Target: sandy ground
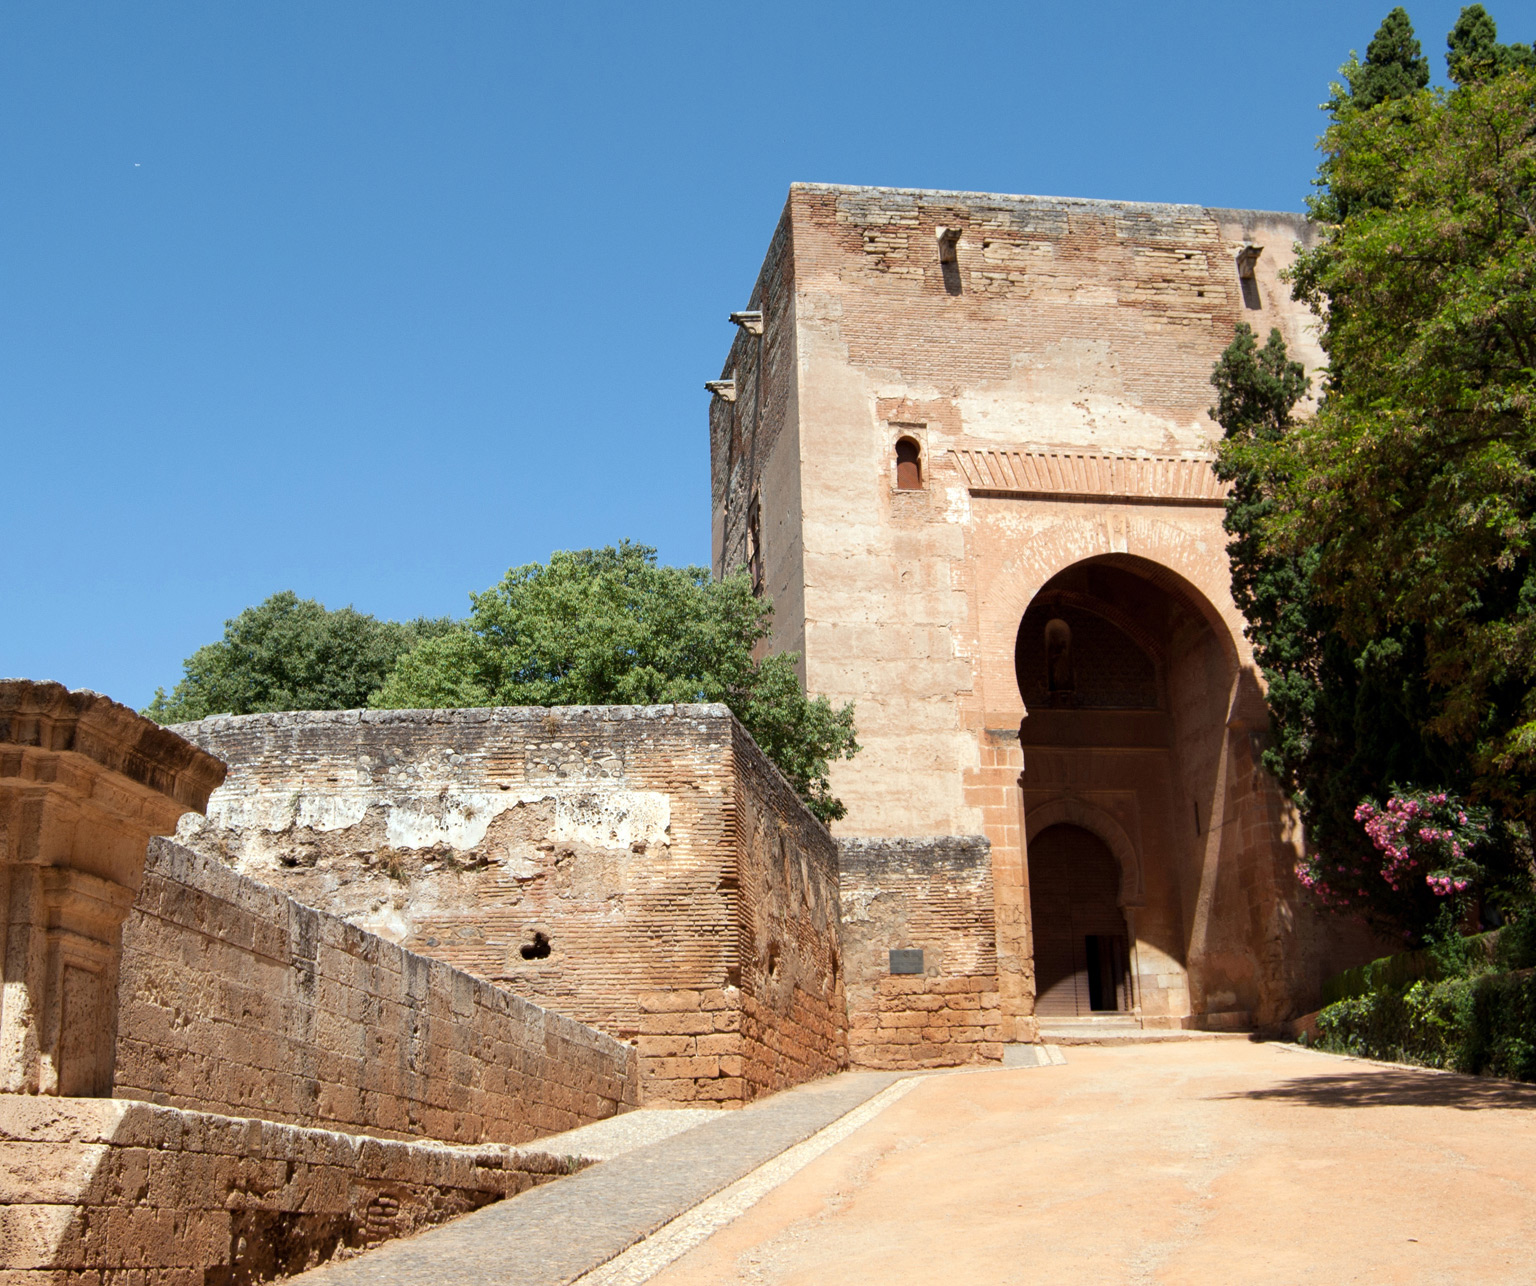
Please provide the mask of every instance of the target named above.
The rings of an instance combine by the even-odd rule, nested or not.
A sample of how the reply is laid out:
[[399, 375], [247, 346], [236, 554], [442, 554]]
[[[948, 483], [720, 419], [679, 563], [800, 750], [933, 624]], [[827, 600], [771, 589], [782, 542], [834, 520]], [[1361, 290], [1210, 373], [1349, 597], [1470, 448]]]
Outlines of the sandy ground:
[[780, 1283], [831, 1286], [856, 1283], [1421, 1283], [1458, 1282], [1536, 1283], [1536, 1088], [1373, 1065], [1279, 1046], [1227, 1041], [1166, 1046], [1069, 1049], [1067, 1066], [934, 1076], [652, 1280], [656, 1286]]

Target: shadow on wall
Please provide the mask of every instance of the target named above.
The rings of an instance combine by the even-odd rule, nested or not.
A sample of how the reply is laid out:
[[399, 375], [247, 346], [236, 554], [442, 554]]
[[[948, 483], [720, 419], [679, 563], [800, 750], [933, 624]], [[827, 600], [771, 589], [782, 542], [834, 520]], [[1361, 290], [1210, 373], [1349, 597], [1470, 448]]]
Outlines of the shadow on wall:
[[1268, 1100], [1323, 1108], [1416, 1107], [1445, 1107], [1467, 1110], [1503, 1109], [1529, 1111], [1536, 1108], [1536, 1088], [1502, 1081], [1424, 1070], [1382, 1069], [1312, 1077], [1297, 1077], [1271, 1088], [1217, 1096], [1222, 1099]]

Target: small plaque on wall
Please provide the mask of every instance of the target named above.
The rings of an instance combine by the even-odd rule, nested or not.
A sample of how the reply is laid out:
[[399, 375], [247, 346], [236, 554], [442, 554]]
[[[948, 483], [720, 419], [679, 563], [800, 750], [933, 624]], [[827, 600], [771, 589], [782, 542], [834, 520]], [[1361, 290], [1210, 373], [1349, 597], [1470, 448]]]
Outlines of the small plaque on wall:
[[921, 975], [924, 971], [924, 953], [922, 949], [890, 949], [889, 954], [889, 970], [892, 975]]

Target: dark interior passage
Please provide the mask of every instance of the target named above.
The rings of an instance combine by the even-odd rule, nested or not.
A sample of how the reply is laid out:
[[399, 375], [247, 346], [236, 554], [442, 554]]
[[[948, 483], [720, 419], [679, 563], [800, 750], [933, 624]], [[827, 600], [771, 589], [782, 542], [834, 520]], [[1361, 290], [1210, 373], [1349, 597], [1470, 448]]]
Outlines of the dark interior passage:
[[1036, 1013], [1042, 1017], [1060, 1017], [1129, 1009], [1131, 1005], [1125, 919], [1118, 903], [1119, 871], [1113, 854], [1098, 836], [1077, 826], [1063, 824], [1047, 828], [1028, 843], [1031, 918], [1037, 991]]

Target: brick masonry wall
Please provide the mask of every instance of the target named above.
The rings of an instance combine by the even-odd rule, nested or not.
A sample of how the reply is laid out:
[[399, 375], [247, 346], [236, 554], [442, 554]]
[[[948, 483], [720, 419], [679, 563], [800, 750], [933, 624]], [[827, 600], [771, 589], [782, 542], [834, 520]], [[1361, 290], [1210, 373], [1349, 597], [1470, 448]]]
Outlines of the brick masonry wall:
[[[998, 984], [990, 845], [980, 836], [908, 839], [838, 839], [841, 860], [842, 942], [848, 1001], [850, 1056], [855, 1066], [886, 1069], [939, 1067], [1001, 1060], [1003, 1036]], [[892, 975], [889, 954], [892, 948], [923, 951], [922, 974]]]
[[284, 1277], [439, 1223], [574, 1170], [578, 1160], [490, 1144], [474, 1148], [383, 1140], [117, 1100], [0, 1095], [0, 1278], [9, 1286], [100, 1286], [106, 1282], [137, 1286], [227, 1286]]
[[739, 907], [736, 923], [746, 1060], [743, 1070], [749, 1096], [776, 1090], [847, 1066], [846, 1008], [839, 936], [839, 870], [837, 846], [826, 829], [806, 810], [778, 771], [738, 724], [734, 741], [736, 779], [735, 842], [738, 863]]
[[[752, 987], [742, 955], [743, 924], [756, 924], [755, 898], [774, 896], [771, 882], [744, 880], [743, 820], [763, 797], [796, 854], [809, 845], [822, 905], [836, 897], [826, 858], [832, 843], [721, 705], [694, 706], [307, 713], [216, 718], [178, 730], [231, 765], [205, 819], [188, 819], [178, 836], [185, 844], [405, 946], [486, 978], [539, 1004], [640, 1044], [645, 1101], [734, 1102], [841, 1063], [843, 1010], [829, 998], [811, 1002], [836, 956], [835, 918], [810, 910], [794, 931], [823, 943], [794, 968], [809, 990]], [[743, 992], [771, 1011], [759, 1014], [762, 1035], [743, 1032]], [[747, 1051], [772, 1048], [767, 1031], [797, 1032], [772, 1058]], [[775, 786], [753, 785], [767, 773]]]
[[837, 933], [838, 907], [837, 851], [828, 831], [807, 812], [785, 780], [738, 723], [733, 738], [732, 862], [720, 878], [732, 901], [733, 957], [721, 988], [659, 988], [641, 994], [643, 1029], [637, 1041], [646, 1073], [645, 1092], [647, 1105], [717, 1103], [732, 1105], [847, 1067], [846, 1016]]
[[168, 841], [151, 841], [143, 884], [124, 928], [113, 1096], [295, 1124], [473, 1144], [523, 1142], [614, 1115], [638, 1103], [638, 1072], [632, 1048], [438, 961], [415, 954]]

